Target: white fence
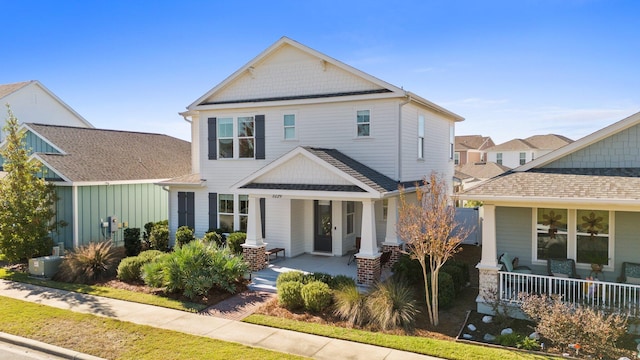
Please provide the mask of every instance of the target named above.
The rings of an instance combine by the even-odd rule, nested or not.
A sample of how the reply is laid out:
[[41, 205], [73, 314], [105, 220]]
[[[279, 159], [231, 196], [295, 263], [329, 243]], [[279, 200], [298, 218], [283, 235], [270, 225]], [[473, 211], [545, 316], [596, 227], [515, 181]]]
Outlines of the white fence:
[[499, 289], [500, 299], [505, 301], [520, 302], [521, 295], [533, 294], [560, 295], [563, 301], [578, 305], [593, 307], [607, 312], [627, 314], [631, 317], [640, 318], [640, 286], [594, 280], [573, 279], [539, 275], [505, 272], [499, 271]]

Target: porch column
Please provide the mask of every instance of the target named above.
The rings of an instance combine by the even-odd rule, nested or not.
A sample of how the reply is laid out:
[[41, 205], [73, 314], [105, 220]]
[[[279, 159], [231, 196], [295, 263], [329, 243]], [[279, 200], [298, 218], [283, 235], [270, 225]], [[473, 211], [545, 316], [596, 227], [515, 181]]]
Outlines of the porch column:
[[373, 199], [362, 200], [363, 209], [362, 210], [362, 220], [361, 241], [360, 252], [356, 255], [357, 269], [357, 282], [361, 284], [369, 285], [378, 280], [379, 280], [381, 271], [380, 266], [380, 254], [377, 247], [375, 220], [375, 209]]
[[398, 197], [392, 197], [387, 200], [387, 210], [386, 229], [385, 240], [382, 244], [382, 252], [392, 251], [392, 254], [390, 260], [385, 266], [390, 267], [398, 261], [404, 250], [404, 243], [398, 238], [396, 230], [398, 215]]
[[499, 277], [498, 272], [500, 268], [497, 262], [496, 230], [495, 205], [489, 204], [483, 205], [484, 213], [482, 221], [482, 258], [480, 263], [476, 267], [479, 271], [479, 294], [476, 300], [477, 304], [477, 311], [485, 313], [491, 312], [490, 306], [487, 302], [487, 297], [490, 298], [493, 294], [497, 294]]
[[247, 231], [245, 243], [241, 245], [243, 249], [243, 256], [252, 271], [257, 271], [266, 267], [266, 253], [265, 255], [266, 245], [262, 236], [262, 228], [260, 207], [259, 198], [252, 195], [249, 195], [247, 226]]

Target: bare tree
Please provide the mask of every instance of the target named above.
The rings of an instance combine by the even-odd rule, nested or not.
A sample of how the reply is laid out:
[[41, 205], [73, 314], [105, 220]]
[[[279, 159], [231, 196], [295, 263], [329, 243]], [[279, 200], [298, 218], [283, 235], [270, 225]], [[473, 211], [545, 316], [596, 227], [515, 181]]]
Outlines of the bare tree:
[[450, 198], [447, 182], [435, 172], [430, 175], [429, 180], [425, 179], [422, 186], [417, 186], [416, 193], [417, 201], [408, 200], [405, 191], [401, 188], [399, 215], [396, 231], [398, 235], [407, 245], [406, 253], [413, 259], [418, 260], [422, 268], [424, 280], [426, 306], [431, 324], [435, 326], [439, 325], [438, 306], [438, 279], [439, 271], [446, 261], [459, 251], [459, 245], [469, 234], [472, 229], [466, 228], [455, 221], [455, 208]]

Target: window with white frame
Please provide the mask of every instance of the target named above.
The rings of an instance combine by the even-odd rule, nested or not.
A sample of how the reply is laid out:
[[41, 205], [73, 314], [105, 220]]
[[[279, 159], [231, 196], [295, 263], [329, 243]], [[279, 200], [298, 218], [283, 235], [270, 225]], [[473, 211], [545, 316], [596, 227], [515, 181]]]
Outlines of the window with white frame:
[[497, 153], [496, 156], [496, 163], [500, 165], [504, 164], [503, 163], [503, 154], [501, 153]]
[[383, 199], [382, 206], [382, 217], [385, 222], [387, 220], [388, 212], [388, 199]]
[[459, 152], [455, 152], [454, 155], [454, 163], [455, 165], [459, 165], [460, 161], [460, 154]]
[[285, 114], [284, 117], [283, 121], [284, 131], [284, 139], [287, 140], [295, 139], [296, 138], [295, 127], [295, 114]]
[[524, 165], [526, 162], [526, 152], [520, 152], [519, 155], [519, 163], [520, 165]]
[[238, 117], [237, 121], [238, 127], [238, 150], [239, 158], [254, 158], [255, 154], [255, 137], [254, 126], [255, 124], [253, 116], [249, 116], [245, 117]]
[[370, 117], [370, 110], [357, 110], [357, 137], [370, 137], [370, 124], [371, 126]]
[[450, 127], [450, 146], [449, 153], [450, 159], [453, 159], [454, 157], [454, 153], [455, 133], [455, 128], [454, 124], [451, 124]]
[[220, 228], [227, 232], [231, 232], [235, 229], [234, 226], [234, 194], [218, 194], [219, 202], [218, 216], [219, 220], [219, 228]]
[[249, 202], [248, 195], [239, 195], [239, 215], [240, 231], [245, 232], [247, 231], [248, 217]]
[[346, 204], [346, 216], [347, 230], [347, 234], [353, 234], [355, 231], [355, 226], [354, 222], [355, 218], [355, 202], [349, 200]]
[[218, 158], [234, 158], [234, 143], [233, 118], [219, 118], [217, 121], [218, 127], [217, 131], [218, 143]]
[[612, 245], [611, 232], [612, 212], [604, 210], [590, 210], [580, 209], [574, 210], [547, 208], [537, 208], [536, 213], [536, 260], [542, 260], [553, 258], [574, 258], [577, 264], [597, 264], [607, 266], [610, 262]]
[[425, 120], [423, 115], [419, 115], [418, 118], [418, 156], [419, 160], [424, 158], [424, 148], [425, 126]]

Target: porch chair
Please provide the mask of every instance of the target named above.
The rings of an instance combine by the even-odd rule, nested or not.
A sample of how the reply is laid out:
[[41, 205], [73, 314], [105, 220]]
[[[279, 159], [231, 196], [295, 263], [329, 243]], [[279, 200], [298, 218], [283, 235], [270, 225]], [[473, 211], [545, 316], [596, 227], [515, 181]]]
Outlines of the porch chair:
[[547, 261], [547, 271], [549, 276], [579, 279], [580, 277], [576, 271], [575, 261], [573, 259], [561, 258], [549, 258]]
[[355, 249], [352, 250], [347, 253], [349, 254], [348, 267], [353, 261], [354, 263], [356, 259], [355, 255], [359, 252], [361, 245], [361, 237], [356, 237], [355, 242]]
[[517, 257], [512, 259], [510, 255], [506, 252], [502, 254], [498, 259], [498, 263], [502, 265], [502, 271], [512, 272], [516, 273], [531, 274], [533, 273], [529, 267], [525, 266], [517, 266]]
[[636, 285], [640, 285], [640, 264], [636, 263], [627, 262], [623, 262], [620, 276], [617, 280], [618, 282]]

